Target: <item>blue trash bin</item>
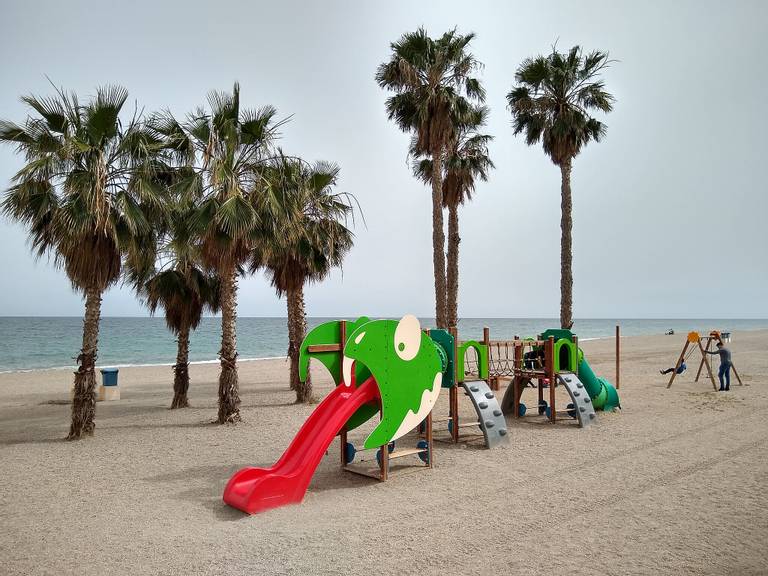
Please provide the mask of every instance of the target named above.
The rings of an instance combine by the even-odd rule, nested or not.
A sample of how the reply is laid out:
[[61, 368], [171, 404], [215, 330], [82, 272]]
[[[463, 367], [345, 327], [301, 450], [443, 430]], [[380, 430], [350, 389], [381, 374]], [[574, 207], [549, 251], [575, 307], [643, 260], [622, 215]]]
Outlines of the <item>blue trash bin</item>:
[[116, 368], [105, 368], [100, 370], [102, 375], [102, 382], [103, 386], [118, 386], [118, 373], [120, 371]]

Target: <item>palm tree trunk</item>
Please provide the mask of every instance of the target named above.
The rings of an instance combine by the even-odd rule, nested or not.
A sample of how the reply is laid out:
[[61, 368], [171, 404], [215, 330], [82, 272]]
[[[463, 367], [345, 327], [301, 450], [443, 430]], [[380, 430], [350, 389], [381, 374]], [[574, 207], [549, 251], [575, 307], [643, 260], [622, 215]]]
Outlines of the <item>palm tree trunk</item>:
[[436, 324], [438, 328], [448, 328], [446, 315], [446, 281], [445, 258], [445, 237], [443, 227], [442, 182], [442, 173], [443, 147], [439, 147], [433, 154], [432, 189], [433, 245], [433, 266], [435, 281]]
[[95, 427], [96, 384], [95, 367], [97, 352], [101, 302], [102, 297], [101, 291], [95, 288], [86, 289], [85, 298], [85, 312], [81, 353], [77, 359], [79, 366], [74, 379], [74, 395], [72, 404], [71, 425], [67, 439], [72, 440], [78, 439], [85, 435], [92, 435]]
[[458, 205], [452, 202], [448, 208], [449, 215], [448, 226], [447, 271], [447, 321], [449, 327], [456, 327], [458, 322], [458, 305], [459, 271], [458, 267], [459, 257], [459, 246], [460, 242], [459, 227]]
[[231, 266], [225, 268], [221, 274], [222, 343], [220, 353], [221, 370], [219, 380], [219, 399], [218, 422], [222, 424], [241, 421], [239, 408], [240, 402], [238, 378], [236, 360], [237, 355], [236, 346], [236, 305], [237, 281], [235, 268]]
[[298, 350], [296, 342], [297, 339], [295, 330], [296, 326], [295, 315], [295, 306], [292, 305], [292, 291], [287, 291], [286, 299], [287, 309], [288, 348], [287, 353], [288, 360], [290, 364], [290, 371], [289, 386], [291, 390], [296, 390], [296, 384], [298, 381], [298, 371], [294, 371], [294, 366], [293, 359], [295, 355], [297, 358]]
[[561, 295], [560, 320], [562, 328], [570, 329], [573, 325], [572, 308], [572, 292], [573, 286], [572, 263], [572, 197], [570, 179], [571, 175], [572, 159], [567, 159], [560, 165], [561, 171]]
[[289, 312], [289, 322], [294, 325], [289, 327], [289, 350], [291, 388], [296, 391], [296, 403], [309, 403], [313, 401], [312, 384], [309, 373], [305, 382], [299, 382], [299, 355], [301, 343], [306, 335], [306, 317], [303, 290], [303, 286], [295, 290], [287, 290], [287, 304]]
[[188, 371], [189, 341], [190, 331], [189, 326], [185, 326], [180, 331], [178, 335], [177, 362], [174, 366], [174, 395], [170, 409], [183, 408], [188, 408], [189, 404], [187, 395], [189, 387], [189, 369]]

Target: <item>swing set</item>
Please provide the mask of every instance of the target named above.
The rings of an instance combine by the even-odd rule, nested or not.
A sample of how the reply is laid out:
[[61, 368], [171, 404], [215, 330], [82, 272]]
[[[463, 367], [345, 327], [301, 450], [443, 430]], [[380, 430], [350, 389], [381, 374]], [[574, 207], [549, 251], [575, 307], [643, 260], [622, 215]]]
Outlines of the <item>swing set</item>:
[[[723, 343], [723, 337], [720, 331], [712, 331], [706, 336], [700, 336], [698, 332], [693, 331], [688, 333], [686, 341], [682, 351], [666, 388], [670, 388], [677, 374], [677, 371], [682, 363], [688, 361], [688, 358], [698, 350], [701, 354], [701, 358], [695, 380], [697, 383], [705, 366], [709, 377], [715, 391], [718, 391], [718, 385], [715, 380], [710, 363], [708, 358], [708, 354], [714, 351], [717, 343]], [[731, 362], [731, 368], [739, 384], [743, 385], [735, 366]]]

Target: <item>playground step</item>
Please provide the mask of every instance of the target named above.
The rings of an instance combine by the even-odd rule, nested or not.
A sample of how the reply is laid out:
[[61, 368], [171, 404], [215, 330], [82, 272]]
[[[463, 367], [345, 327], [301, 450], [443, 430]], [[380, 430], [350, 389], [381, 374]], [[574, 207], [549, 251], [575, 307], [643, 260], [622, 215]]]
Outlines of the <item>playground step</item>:
[[565, 387], [569, 394], [574, 407], [575, 414], [580, 426], [585, 427], [593, 423], [596, 419], [596, 413], [590, 397], [583, 384], [575, 374], [571, 373], [559, 373], [558, 378], [559, 382]]
[[478, 415], [479, 425], [484, 435], [487, 447], [491, 448], [508, 441], [506, 421], [496, 398], [484, 380], [473, 380], [460, 383], [469, 396]]

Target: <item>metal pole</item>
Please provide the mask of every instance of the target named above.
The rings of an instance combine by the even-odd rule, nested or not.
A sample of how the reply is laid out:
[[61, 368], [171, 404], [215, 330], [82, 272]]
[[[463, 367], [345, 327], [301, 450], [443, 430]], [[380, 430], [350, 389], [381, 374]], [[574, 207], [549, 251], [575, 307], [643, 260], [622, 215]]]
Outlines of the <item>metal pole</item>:
[[616, 384], [616, 390], [620, 389], [620, 326], [616, 325], [616, 378], [615, 380]]

